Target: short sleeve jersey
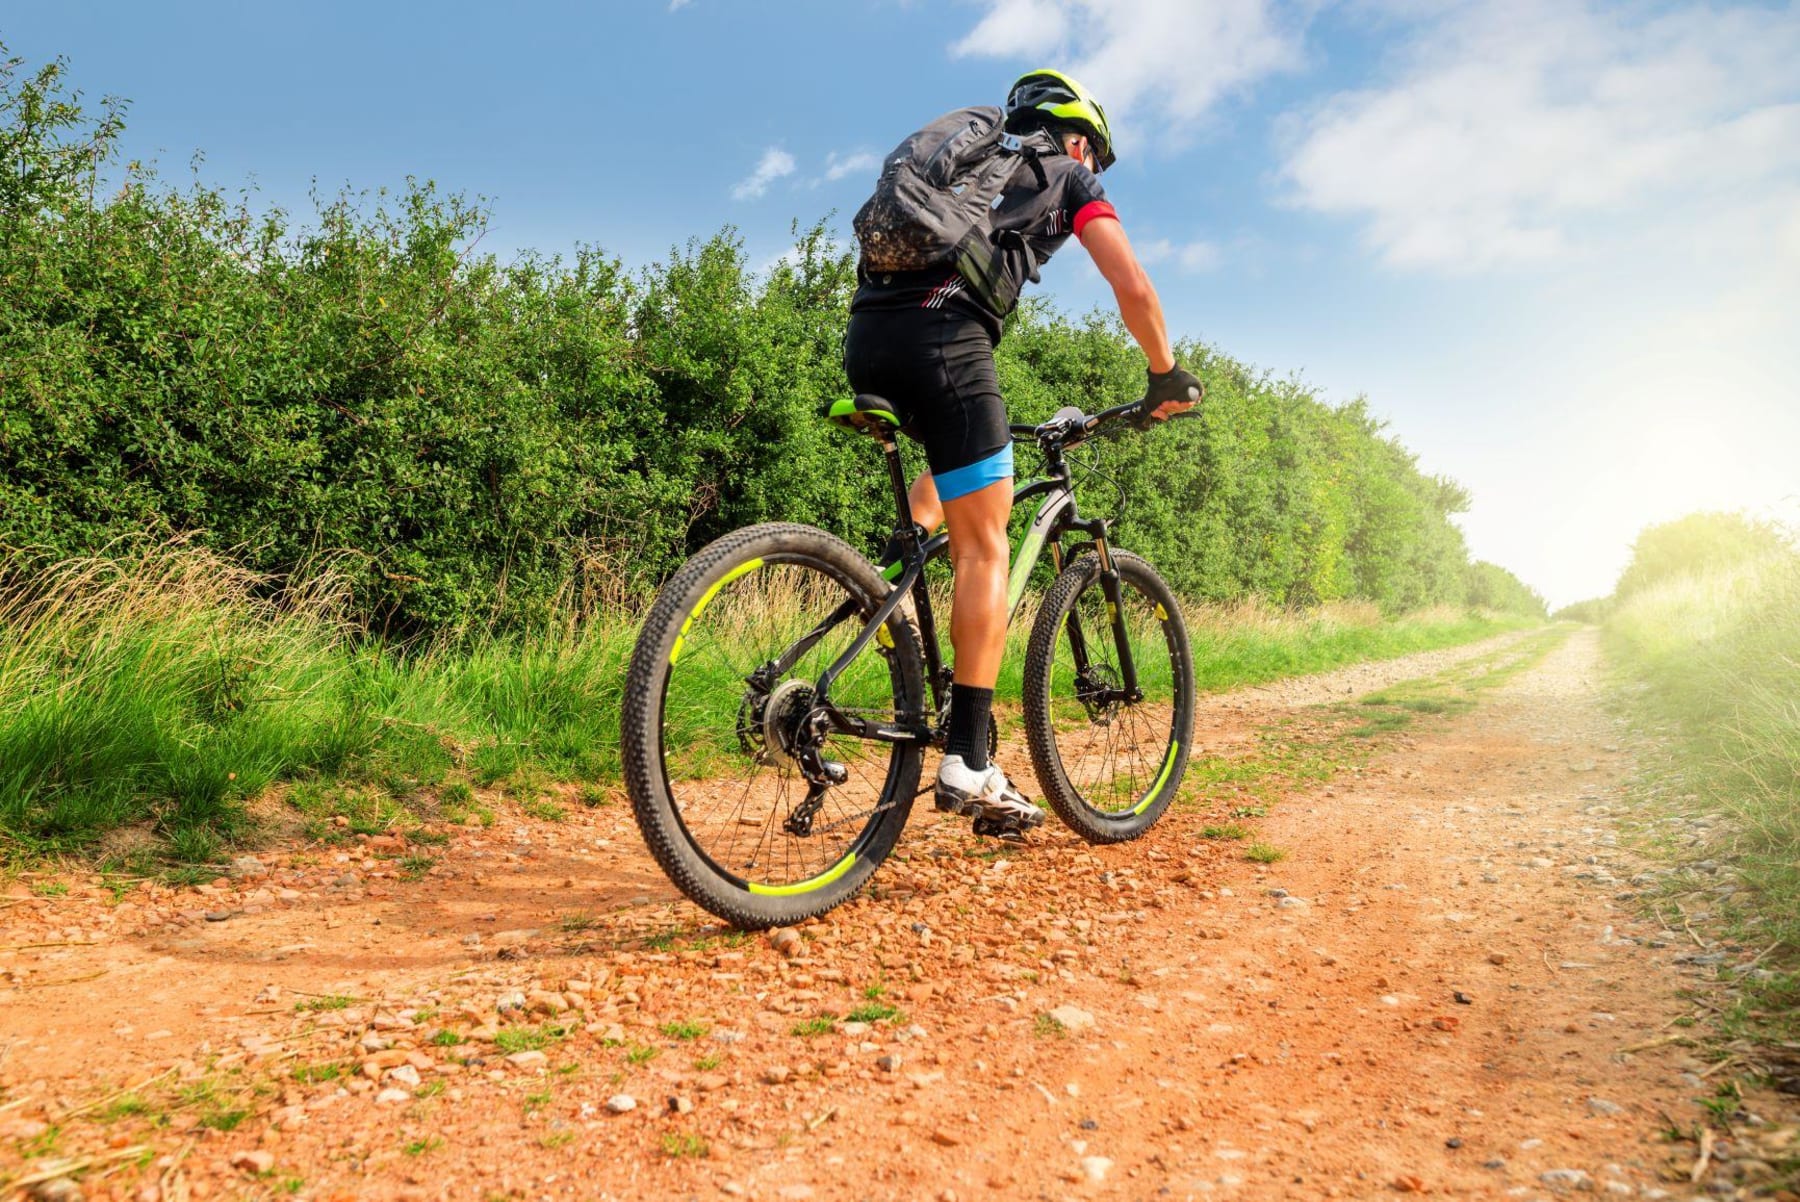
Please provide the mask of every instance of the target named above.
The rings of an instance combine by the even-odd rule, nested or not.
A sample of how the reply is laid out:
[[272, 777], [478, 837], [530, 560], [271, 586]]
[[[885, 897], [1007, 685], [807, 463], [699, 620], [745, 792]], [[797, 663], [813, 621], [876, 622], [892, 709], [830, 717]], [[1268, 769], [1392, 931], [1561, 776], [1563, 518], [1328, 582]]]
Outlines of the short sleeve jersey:
[[[1086, 165], [1068, 155], [1043, 156], [1046, 186], [1039, 188], [1035, 174], [1025, 167], [1016, 174], [1013, 185], [1002, 193], [992, 223], [995, 232], [1018, 231], [1040, 269], [1073, 234], [1079, 234], [1088, 221], [1101, 217], [1116, 219], [1116, 212], [1106, 200], [1103, 187]], [[915, 272], [875, 273], [859, 270], [859, 287], [851, 303], [852, 312], [913, 308], [940, 308], [963, 312], [984, 322], [997, 343], [1001, 335], [1002, 315], [993, 312], [974, 297], [954, 267]], [[1031, 270], [1024, 250], [1007, 242], [998, 248], [1010, 278], [1022, 287]]]

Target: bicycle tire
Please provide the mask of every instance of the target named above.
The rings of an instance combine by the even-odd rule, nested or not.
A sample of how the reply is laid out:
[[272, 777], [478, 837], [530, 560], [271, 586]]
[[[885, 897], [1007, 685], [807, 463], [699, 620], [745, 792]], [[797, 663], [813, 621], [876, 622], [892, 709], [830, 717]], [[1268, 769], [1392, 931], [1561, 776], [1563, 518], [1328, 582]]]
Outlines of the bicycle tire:
[[1048, 802], [1064, 823], [1091, 843], [1113, 843], [1137, 838], [1151, 828], [1178, 794], [1191, 747], [1196, 689], [1188, 635], [1177, 599], [1153, 567], [1139, 555], [1113, 550], [1128, 625], [1138, 629], [1131, 645], [1144, 697], [1141, 702], [1100, 704], [1084, 699], [1084, 685], [1076, 679], [1068, 630], [1069, 614], [1081, 609], [1080, 626], [1090, 658], [1090, 682], [1118, 685], [1117, 655], [1100, 583], [1101, 565], [1097, 554], [1085, 550], [1070, 560], [1046, 594], [1030, 633], [1024, 677], [1023, 715], [1034, 768]]
[[[839, 538], [810, 526], [772, 522], [737, 530], [706, 546], [675, 572], [659, 593], [638, 636], [627, 677], [621, 719], [624, 776], [638, 826], [658, 864], [682, 893], [711, 913], [743, 930], [790, 924], [826, 912], [857, 894], [892, 849], [910, 813], [923, 760], [923, 743], [880, 743], [831, 734], [825, 746], [851, 766], [852, 778], [825, 795], [833, 805], [867, 805], [830, 819], [822, 832], [803, 836], [785, 828], [806, 785], [794, 760], [783, 753], [783, 714], [798, 716], [811, 704], [805, 670], [820, 671], [862, 628], [891, 588], [866, 559]], [[924, 711], [923, 660], [916, 631], [906, 613], [897, 610], [831, 690], [835, 705], [860, 689], [891, 722], [917, 722]], [[854, 601], [855, 612], [771, 686], [758, 693], [743, 670], [769, 663], [782, 641], [811, 625], [844, 600]], [[746, 826], [757, 827], [757, 842], [741, 847]], [[739, 790], [734, 810], [726, 785]], [[857, 759], [866, 748], [888, 749]]]

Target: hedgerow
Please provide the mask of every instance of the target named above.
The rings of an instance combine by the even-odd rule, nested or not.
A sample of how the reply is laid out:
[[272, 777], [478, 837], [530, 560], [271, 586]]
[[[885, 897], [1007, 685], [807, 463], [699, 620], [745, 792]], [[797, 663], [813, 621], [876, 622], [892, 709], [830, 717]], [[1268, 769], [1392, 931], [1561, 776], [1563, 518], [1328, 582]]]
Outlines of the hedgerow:
[[[750, 520], [794, 519], [823, 525], [873, 549], [893, 519], [872, 452], [818, 418], [847, 389], [838, 359], [855, 262], [822, 223], [797, 232], [797, 250], [768, 272], [753, 272], [734, 230], [697, 240], [634, 272], [596, 246], [504, 262], [481, 249], [485, 210], [428, 184], [325, 200], [305, 223], [200, 183], [177, 189], [141, 165], [115, 163], [123, 108], [109, 103], [91, 118], [68, 90], [61, 61], [30, 72], [12, 58], [0, 72], [0, 536], [13, 572], [99, 552], [123, 536], [179, 537], [226, 553], [248, 570], [282, 581], [329, 556], [356, 624], [392, 638], [526, 627], [641, 595], [701, 543]], [[1453, 518], [1469, 501], [1458, 484], [1426, 473], [1360, 401], [1337, 406], [1192, 341], [1180, 351], [1210, 385], [1203, 420], [1098, 447], [1081, 489], [1119, 515], [1118, 538], [1151, 557], [1187, 596], [1295, 605], [1362, 597], [1391, 612], [1469, 602], [1541, 614], [1541, 602], [1501, 568], [1473, 567]], [[1142, 359], [1114, 318], [1066, 316], [1039, 302], [1012, 319], [998, 359], [1015, 421], [1117, 402], [1142, 388]]]

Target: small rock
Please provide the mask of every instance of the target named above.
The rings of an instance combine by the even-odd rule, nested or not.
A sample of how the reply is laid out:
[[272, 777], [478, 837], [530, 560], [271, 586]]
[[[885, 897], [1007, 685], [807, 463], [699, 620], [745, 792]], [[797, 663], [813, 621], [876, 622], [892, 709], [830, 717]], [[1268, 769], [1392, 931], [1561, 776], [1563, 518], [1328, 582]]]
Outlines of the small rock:
[[1490, 952], [1487, 956], [1487, 960], [1490, 965], [1501, 966], [1505, 964], [1508, 958], [1506, 954], [1502, 952]]
[[1080, 1162], [1083, 1172], [1089, 1181], [1102, 1182], [1114, 1164], [1113, 1160], [1100, 1156], [1089, 1156], [1082, 1158]]
[[230, 1158], [230, 1166], [245, 1172], [259, 1175], [270, 1172], [274, 1168], [275, 1158], [271, 1152], [260, 1150], [239, 1151]]
[[1562, 1191], [1574, 1190], [1588, 1192], [1593, 1191], [1593, 1181], [1589, 1174], [1584, 1171], [1576, 1169], [1556, 1169], [1543, 1172], [1539, 1176], [1540, 1182], [1553, 1190]]
[[695, 1087], [702, 1092], [713, 1092], [723, 1088], [729, 1084], [729, 1078], [722, 1073], [708, 1073], [700, 1076], [695, 1082]]
[[902, 1064], [902, 1058], [898, 1053], [882, 1056], [876, 1062], [877, 1067], [883, 1071], [890, 1073], [897, 1072]]
[[505, 1056], [506, 1061], [515, 1067], [523, 1069], [543, 1067], [547, 1062], [547, 1057], [544, 1052], [537, 1050], [526, 1050]]
[[524, 1011], [527, 1004], [526, 996], [522, 991], [515, 990], [500, 994], [495, 1006], [498, 1013], [504, 1014]]
[[785, 1065], [774, 1065], [765, 1069], [762, 1075], [763, 1082], [772, 1085], [778, 1085], [787, 1081], [791, 1075], [791, 1070]]
[[526, 996], [527, 1008], [531, 1012], [554, 1016], [568, 1008], [565, 998], [562, 994], [545, 990], [532, 990]]
[[77, 1183], [70, 1178], [56, 1177], [32, 1186], [27, 1196], [35, 1202], [83, 1202], [85, 1196]]
[[203, 914], [205, 921], [214, 923], [228, 921], [232, 916], [231, 911], [208, 911]]
[[1091, 1013], [1069, 1004], [1065, 1004], [1048, 1012], [1049, 1017], [1059, 1023], [1066, 1030], [1072, 1033], [1093, 1029], [1096, 1025], [1096, 1020]]
[[1453, 1000], [1458, 1004], [1465, 1005], [1474, 1005], [1474, 1000], [1472, 996], [1462, 991], [1453, 991]]
[[802, 940], [799, 932], [791, 928], [775, 928], [770, 934], [770, 942], [773, 947], [784, 956], [791, 957], [798, 954]]
[[942, 1128], [932, 1130], [930, 1137], [933, 1142], [941, 1146], [948, 1147], [960, 1146], [961, 1142], [960, 1137]]
[[256, 879], [267, 875], [269, 870], [260, 860], [253, 856], [243, 856], [231, 860], [227, 870], [227, 875], [236, 879]]
[[691, 1099], [680, 1095], [671, 1095], [666, 1100], [667, 1109], [670, 1113], [679, 1114], [687, 1114], [693, 1111], [694, 1105]]
[[375, 1099], [378, 1104], [387, 1105], [400, 1104], [410, 1101], [412, 1095], [405, 1090], [396, 1088], [390, 1088], [380, 1091]]
[[1608, 1100], [1596, 1097], [1587, 1099], [1587, 1108], [1592, 1115], [1603, 1117], [1613, 1116], [1623, 1113], [1624, 1107]]
[[615, 1114], [623, 1114], [635, 1110], [638, 1104], [635, 1098], [629, 1095], [620, 1094], [609, 1098], [606, 1104], [608, 1110]]
[[396, 1085], [411, 1089], [417, 1089], [421, 1084], [421, 1079], [417, 1069], [408, 1063], [388, 1071], [388, 1079]]

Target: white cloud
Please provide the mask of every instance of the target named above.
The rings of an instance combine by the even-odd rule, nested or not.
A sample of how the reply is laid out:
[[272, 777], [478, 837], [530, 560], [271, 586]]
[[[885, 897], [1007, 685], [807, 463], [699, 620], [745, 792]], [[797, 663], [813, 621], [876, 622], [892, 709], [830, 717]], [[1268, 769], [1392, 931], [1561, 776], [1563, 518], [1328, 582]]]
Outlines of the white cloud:
[[1293, 69], [1301, 63], [1300, 33], [1312, 5], [1304, 0], [986, 0], [987, 15], [951, 48], [954, 54], [1049, 60], [1064, 65], [1105, 105], [1123, 154], [1138, 153], [1146, 141], [1182, 143], [1221, 98], [1273, 72]]
[[1222, 259], [1221, 251], [1217, 243], [1201, 240], [1180, 244], [1164, 237], [1136, 245], [1134, 249], [1140, 262], [1152, 266], [1167, 263], [1175, 264], [1185, 273], [1199, 273], [1211, 271], [1218, 267]]
[[689, 5], [692, 0], [670, 0], [668, 11], [672, 13]]
[[775, 180], [793, 174], [796, 169], [796, 161], [790, 153], [778, 147], [771, 147], [766, 149], [753, 172], [734, 186], [730, 195], [737, 200], [748, 200], [762, 197]]
[[835, 152], [829, 152], [827, 160], [827, 165], [823, 178], [824, 182], [835, 182], [851, 175], [866, 172], [873, 173], [880, 165], [882, 160], [880, 156], [870, 152], [857, 152], [841, 157]]
[[1288, 126], [1283, 176], [1295, 206], [1358, 218], [1367, 244], [1391, 264], [1464, 269], [1556, 259], [1661, 227], [1688, 228], [1753, 214], [1770, 242], [1780, 242], [1766, 202], [1800, 176], [1800, 10], [1752, 7], [1646, 12], [1638, 7], [1601, 9], [1589, 0], [1512, 0], [1504, 6], [1472, 0], [1421, 5], [1414, 0], [1387, 0], [1388, 17], [1417, 15], [1391, 79], [1379, 86], [1337, 94]]

